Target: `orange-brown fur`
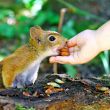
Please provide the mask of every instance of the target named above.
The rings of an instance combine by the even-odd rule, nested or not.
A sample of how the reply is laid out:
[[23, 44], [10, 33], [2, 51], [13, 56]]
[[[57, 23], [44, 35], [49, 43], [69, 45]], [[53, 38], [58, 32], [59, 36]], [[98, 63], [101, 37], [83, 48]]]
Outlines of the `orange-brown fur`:
[[[3, 83], [2, 83], [6, 88], [11, 87], [12, 87], [12, 83], [13, 83], [17, 75], [22, 73], [28, 66], [37, 59], [39, 59], [39, 56], [43, 55], [44, 52], [51, 48], [55, 46], [59, 46], [65, 43], [65, 38], [61, 37], [61, 35], [60, 34], [49, 31], [45, 31], [40, 28], [35, 28], [35, 27], [30, 30], [31, 39], [30, 37], [30, 42], [27, 44], [18, 49], [12, 54], [7, 57], [2, 61], [0, 63], [0, 77], [1, 83], [3, 79]], [[51, 34], [57, 38], [57, 41], [53, 43], [49, 42], [47, 39], [50, 34], [51, 36]], [[42, 41], [39, 43], [37, 41], [37, 37], [38, 38]]]
[[3, 82], [6, 88], [7, 87], [11, 86], [12, 83], [15, 78], [15, 75], [18, 75], [16, 74], [22, 72], [25, 68], [26, 67], [33, 61], [34, 61], [36, 57], [35, 58], [36, 52], [37, 51], [32, 50], [29, 46], [25, 45], [26, 46], [23, 46], [17, 50], [16, 49], [15, 53], [12, 54], [6, 58], [2, 61], [2, 66], [3, 64], [2, 71]]

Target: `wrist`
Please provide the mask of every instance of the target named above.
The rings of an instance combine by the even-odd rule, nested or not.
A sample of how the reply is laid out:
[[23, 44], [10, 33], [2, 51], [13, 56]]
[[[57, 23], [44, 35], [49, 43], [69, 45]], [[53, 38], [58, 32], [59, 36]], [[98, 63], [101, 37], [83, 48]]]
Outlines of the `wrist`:
[[96, 31], [96, 37], [100, 51], [109, 50], [110, 48], [110, 21], [109, 21], [103, 25], [98, 29]]

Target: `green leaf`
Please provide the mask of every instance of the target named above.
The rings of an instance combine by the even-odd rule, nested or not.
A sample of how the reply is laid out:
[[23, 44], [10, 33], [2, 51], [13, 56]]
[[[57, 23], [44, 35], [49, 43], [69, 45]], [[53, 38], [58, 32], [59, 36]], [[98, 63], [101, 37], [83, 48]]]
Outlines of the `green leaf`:
[[76, 68], [70, 65], [66, 64], [62, 65], [66, 68], [66, 72], [70, 77], [74, 78], [76, 76], [77, 72]]
[[6, 38], [10, 38], [14, 37], [15, 33], [15, 27], [12, 25], [10, 25], [6, 23], [2, 23], [1, 25], [0, 23], [0, 34]]
[[56, 24], [57, 22], [57, 25], [59, 21], [59, 17], [58, 14], [53, 12], [54, 11], [48, 10], [47, 13], [47, 20], [52, 26], [52, 24]]
[[104, 51], [104, 53], [100, 54], [100, 56], [104, 69], [106, 74], [110, 74], [110, 70], [109, 59], [109, 51]]
[[41, 25], [40, 26], [44, 24], [45, 23], [47, 19], [47, 15], [45, 11], [44, 13], [43, 11], [39, 13], [34, 19], [33, 24], [37, 25]]
[[31, 107], [32, 108], [27, 108], [20, 104], [16, 104], [16, 110], [35, 110], [35, 108]]
[[69, 39], [77, 34], [76, 33], [76, 32], [74, 28], [74, 21], [73, 20], [69, 20], [63, 27], [63, 28], [62, 32], [63, 30], [62, 34], [68, 39]]

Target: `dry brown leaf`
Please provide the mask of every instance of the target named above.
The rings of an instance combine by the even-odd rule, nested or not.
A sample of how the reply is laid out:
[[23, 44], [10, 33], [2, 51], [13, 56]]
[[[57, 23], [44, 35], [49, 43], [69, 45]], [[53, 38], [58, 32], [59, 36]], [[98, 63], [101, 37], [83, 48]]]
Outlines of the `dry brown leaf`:
[[24, 90], [23, 95], [26, 96], [32, 96], [28, 93], [30, 92], [25, 92]]
[[50, 87], [46, 89], [45, 92], [47, 95], [51, 95], [51, 94], [64, 91], [64, 89], [62, 88], [58, 88]]
[[39, 93], [36, 91], [35, 91], [32, 96], [37, 97], [41, 96], [40, 95], [40, 93]]

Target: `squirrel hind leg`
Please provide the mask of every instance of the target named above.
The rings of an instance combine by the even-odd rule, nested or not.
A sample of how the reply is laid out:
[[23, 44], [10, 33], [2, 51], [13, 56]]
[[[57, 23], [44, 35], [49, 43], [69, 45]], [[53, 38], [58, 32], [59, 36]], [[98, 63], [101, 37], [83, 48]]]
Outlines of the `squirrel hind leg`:
[[38, 63], [39, 64], [34, 63], [33, 64], [28, 67], [30, 68], [28, 68], [24, 71], [23, 72], [23, 73], [17, 75], [13, 83], [12, 87], [22, 88], [29, 85], [34, 84], [38, 76], [38, 72], [40, 64]]
[[13, 88], [23, 88], [29, 85], [33, 84], [32, 81], [26, 79], [28, 78], [23, 74], [19, 74], [18, 77], [17, 75], [12, 85]]
[[21, 74], [22, 75], [18, 75], [15, 79], [12, 85], [13, 88], [23, 88], [28, 86], [34, 84], [34, 83], [36, 79], [37, 74], [35, 77], [34, 75], [30, 77], [25, 77]]

